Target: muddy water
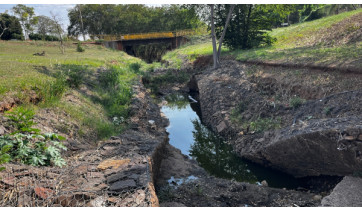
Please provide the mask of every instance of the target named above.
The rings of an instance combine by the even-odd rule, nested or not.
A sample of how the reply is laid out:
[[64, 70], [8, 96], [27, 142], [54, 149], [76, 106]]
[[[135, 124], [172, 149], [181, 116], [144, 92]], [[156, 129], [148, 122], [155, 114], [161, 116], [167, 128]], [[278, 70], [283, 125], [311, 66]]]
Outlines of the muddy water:
[[199, 103], [188, 94], [173, 94], [165, 97], [165, 99], [168, 103], [162, 107], [161, 111], [166, 115], [171, 124], [166, 128], [169, 134], [169, 143], [180, 150], [185, 155], [197, 161], [199, 165], [205, 169], [210, 174], [220, 178], [231, 179], [242, 182], [247, 182], [255, 184], [259, 184], [265, 179], [269, 186], [279, 188], [296, 189], [301, 187], [305, 187], [305, 180], [301, 179], [297, 179], [292, 176], [251, 163], [239, 157], [233, 152], [232, 148], [225, 140], [218, 136], [202, 124]]

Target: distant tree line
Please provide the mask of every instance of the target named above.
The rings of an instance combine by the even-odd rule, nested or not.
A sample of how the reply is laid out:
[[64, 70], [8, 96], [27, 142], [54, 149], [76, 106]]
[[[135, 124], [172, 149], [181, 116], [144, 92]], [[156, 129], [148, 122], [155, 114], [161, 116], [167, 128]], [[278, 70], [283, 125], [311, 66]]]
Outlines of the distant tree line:
[[167, 31], [172, 31], [186, 29], [194, 29], [203, 24], [199, 19], [195, 10], [186, 8], [181, 5], [170, 5], [159, 7], [151, 7], [144, 5], [131, 5], [87, 4], [85, 5], [77, 5], [69, 11], [68, 16], [70, 20], [70, 24], [68, 28], [69, 35], [74, 36], [85, 34], [92, 36], [96, 35], [111, 34], [120, 34], [137, 33]]

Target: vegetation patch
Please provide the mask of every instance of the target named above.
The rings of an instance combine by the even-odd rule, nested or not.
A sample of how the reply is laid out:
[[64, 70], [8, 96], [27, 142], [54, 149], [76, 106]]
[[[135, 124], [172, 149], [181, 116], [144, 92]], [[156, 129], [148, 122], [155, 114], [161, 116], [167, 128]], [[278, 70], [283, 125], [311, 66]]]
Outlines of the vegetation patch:
[[36, 124], [33, 120], [35, 114], [32, 110], [21, 107], [17, 107], [13, 112], [9, 112], [7, 116], [11, 121], [16, 130], [13, 133], [0, 136], [0, 142], [1, 156], [3, 161], [17, 161], [27, 165], [40, 166], [46, 166], [53, 165], [61, 167], [66, 165], [65, 161], [61, 156], [61, 150], [68, 150], [60, 141], [65, 139], [65, 138], [54, 133], [49, 133], [41, 134], [39, 129], [33, 128], [31, 127]]

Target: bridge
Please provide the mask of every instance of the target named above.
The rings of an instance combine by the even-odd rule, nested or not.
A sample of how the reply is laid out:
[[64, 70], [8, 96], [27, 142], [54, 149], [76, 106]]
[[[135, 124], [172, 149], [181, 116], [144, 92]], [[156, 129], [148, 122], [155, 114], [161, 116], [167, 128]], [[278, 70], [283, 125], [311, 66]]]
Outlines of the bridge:
[[185, 43], [187, 40], [184, 36], [195, 34], [194, 30], [179, 30], [181, 31], [165, 32], [161, 32], [139, 33], [135, 34], [115, 35], [95, 35], [100, 39], [104, 40], [105, 46], [109, 48], [116, 49], [127, 52], [129, 54], [134, 55], [134, 47], [137, 45], [145, 45], [153, 43], [164, 43], [169, 45], [167, 50], [171, 50], [176, 48]]

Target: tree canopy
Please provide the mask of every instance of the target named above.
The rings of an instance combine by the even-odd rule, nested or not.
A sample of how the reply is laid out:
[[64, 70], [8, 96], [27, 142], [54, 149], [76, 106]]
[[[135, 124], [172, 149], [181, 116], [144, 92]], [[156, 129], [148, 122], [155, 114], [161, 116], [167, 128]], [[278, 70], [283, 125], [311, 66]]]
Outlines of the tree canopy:
[[23, 39], [23, 35], [21, 26], [19, 20], [14, 16], [4, 13], [3, 13], [1, 14], [0, 15], [0, 34], [2, 34], [0, 37], [2, 40], [19, 39]]
[[[275, 22], [281, 19], [284, 19], [286, 15], [295, 10], [294, 5], [264, 5], [244, 4], [240, 4], [235, 6], [232, 17], [230, 21], [230, 25], [227, 29], [224, 40], [225, 45], [232, 49], [244, 49], [266, 45], [270, 45], [273, 41], [273, 39], [267, 35], [266, 31], [271, 30]], [[227, 18], [229, 5], [223, 5], [219, 4], [215, 6], [215, 28], [217, 36], [221, 35]]]
[[36, 23], [37, 25], [38, 18], [35, 16], [34, 9], [33, 7], [28, 7], [22, 4], [15, 5], [12, 9], [14, 13], [17, 17], [18, 18], [23, 29], [25, 34], [25, 39], [29, 39], [28, 38], [29, 33], [33, 30], [33, 27]]
[[81, 35], [84, 27], [84, 33], [92, 35], [105, 34], [118, 34], [139, 33], [161, 31], [172, 31], [184, 29], [190, 29], [198, 27], [202, 23], [199, 19], [194, 9], [187, 9], [180, 5], [170, 5], [159, 7], [149, 7], [145, 5], [121, 5], [93, 4], [91, 5], [77, 5], [69, 11], [68, 16], [70, 20], [70, 24], [68, 28], [68, 33], [73, 36]]

